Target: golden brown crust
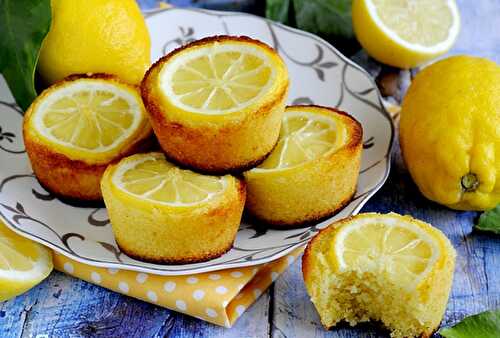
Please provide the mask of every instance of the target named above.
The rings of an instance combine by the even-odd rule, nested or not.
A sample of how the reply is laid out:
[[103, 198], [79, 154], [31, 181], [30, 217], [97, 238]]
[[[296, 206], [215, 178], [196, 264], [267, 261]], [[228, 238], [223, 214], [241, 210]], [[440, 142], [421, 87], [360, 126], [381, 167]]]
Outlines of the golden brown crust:
[[[71, 159], [67, 156], [52, 149], [39, 139], [37, 135], [28, 130], [28, 124], [32, 114], [35, 101], [25, 114], [23, 124], [23, 136], [27, 154], [29, 158], [35, 175], [38, 179], [42, 186], [56, 195], [70, 199], [90, 201], [99, 201], [103, 199], [100, 188], [100, 180], [108, 164], [114, 163], [126, 156], [139, 152], [146, 152], [155, 145], [156, 141], [149, 126], [130, 144], [125, 147], [115, 156], [106, 163], [87, 163], [83, 161]], [[73, 74], [57, 82], [51, 86], [51, 90], [64, 85], [68, 82], [80, 79], [102, 79], [137, 89], [138, 87], [125, 83], [116, 76], [102, 73], [88, 73], [86, 74]], [[46, 95], [44, 91], [40, 96]]]
[[128, 256], [134, 259], [146, 262], [158, 264], [168, 264], [177, 265], [185, 264], [198, 263], [208, 261], [217, 258], [221, 256], [227, 252], [232, 248], [234, 240], [229, 243], [227, 247], [221, 250], [206, 250], [205, 252], [198, 255], [188, 256], [180, 256], [176, 258], [165, 258], [149, 256], [141, 254], [136, 252], [131, 248], [127, 248], [121, 245], [117, 242], [118, 248]]
[[270, 228], [283, 230], [292, 229], [311, 226], [311, 224], [315, 223], [319, 223], [333, 216], [339, 212], [351, 201], [354, 196], [356, 191], [354, 190], [351, 195], [337, 205], [335, 206], [333, 210], [328, 210], [314, 214], [309, 215], [300, 220], [298, 220], [295, 222], [289, 222], [281, 220], [267, 220], [261, 219], [253, 215], [249, 215], [252, 217], [258, 222], [261, 222], [265, 224]]
[[56, 195], [74, 199], [91, 201], [102, 200], [102, 196], [100, 188], [100, 181], [105, 170], [109, 164], [115, 163], [122, 158], [135, 153], [146, 152], [156, 143], [151, 132], [148, 136], [132, 144], [113, 159], [105, 164], [88, 164], [82, 161], [69, 159], [67, 156], [53, 151], [44, 144], [36, 141], [29, 137], [24, 137], [25, 146], [35, 175], [44, 187]]
[[[168, 113], [162, 100], [162, 94], [155, 84], [163, 65], [174, 56], [187, 48], [218, 42], [230, 40], [257, 44], [271, 52], [276, 53], [272, 48], [259, 41], [246, 37], [222, 36], [216, 36], [199, 40], [179, 48], [169, 54], [162, 57], [148, 70], [141, 84], [141, 93], [146, 108], [150, 115], [151, 124], [160, 144], [170, 160], [184, 167], [205, 173], [214, 174], [239, 173], [260, 164], [270, 153], [277, 143], [284, 106], [288, 91], [288, 82], [278, 90], [271, 100], [267, 100], [253, 112], [242, 118], [233, 119], [223, 122], [201, 122], [194, 125], [182, 120], [172, 118]], [[258, 139], [257, 135], [263, 136]]]

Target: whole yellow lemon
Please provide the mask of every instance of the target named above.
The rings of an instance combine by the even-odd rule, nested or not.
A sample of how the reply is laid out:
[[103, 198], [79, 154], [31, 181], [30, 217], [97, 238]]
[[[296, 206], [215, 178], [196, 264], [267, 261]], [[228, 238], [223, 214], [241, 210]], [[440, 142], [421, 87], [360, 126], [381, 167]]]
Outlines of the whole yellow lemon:
[[38, 71], [44, 81], [50, 84], [74, 73], [99, 72], [113, 74], [132, 84], [138, 84], [141, 80], [150, 63], [150, 39], [144, 19], [135, 0], [51, 0], [52, 21], [50, 30], [42, 44], [38, 65]]
[[500, 67], [495, 63], [486, 59], [467, 56], [454, 56], [431, 65], [418, 74], [411, 85], [403, 102], [400, 125], [400, 144], [404, 160], [413, 179], [425, 197], [454, 209], [465, 210], [483, 210], [495, 207], [500, 201]]

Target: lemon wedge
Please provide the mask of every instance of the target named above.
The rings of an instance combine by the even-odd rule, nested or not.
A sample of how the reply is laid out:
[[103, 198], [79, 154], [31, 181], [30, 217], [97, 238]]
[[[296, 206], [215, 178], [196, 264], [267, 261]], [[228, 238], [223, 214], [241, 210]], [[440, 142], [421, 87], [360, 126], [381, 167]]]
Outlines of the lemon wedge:
[[25, 292], [39, 283], [49, 275], [53, 268], [51, 252], [46, 248], [39, 244], [18, 235], [9, 229], [0, 221], [0, 302], [12, 298]]
[[427, 0], [409, 1], [387, 0], [354, 0], [352, 12], [354, 31], [361, 44], [371, 56], [383, 63], [402, 68], [410, 68], [443, 54], [451, 48], [458, 35], [460, 27], [460, 19], [455, 0]]
[[145, 110], [136, 87], [122, 83], [112, 77], [95, 75], [94, 77], [85, 77], [66, 80], [44, 91], [32, 106], [26, 118], [29, 130], [37, 135], [50, 148], [71, 158], [93, 163], [102, 162], [114, 157], [143, 134], [146, 130], [150, 130]]

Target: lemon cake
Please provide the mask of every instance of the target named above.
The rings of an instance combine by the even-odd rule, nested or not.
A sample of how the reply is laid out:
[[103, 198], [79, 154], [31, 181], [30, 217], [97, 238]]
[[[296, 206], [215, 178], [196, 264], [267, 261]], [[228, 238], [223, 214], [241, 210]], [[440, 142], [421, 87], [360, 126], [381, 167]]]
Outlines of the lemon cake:
[[101, 200], [100, 179], [108, 164], [130, 154], [148, 149], [155, 140], [137, 87], [124, 83], [114, 76], [102, 74], [72, 75], [62, 81], [58, 82], [42, 92], [33, 102], [24, 116], [23, 130], [24, 142], [34, 173], [42, 185], [53, 193], [68, 198], [84, 200]]
[[352, 325], [371, 320], [381, 321], [391, 332], [391, 337], [430, 337], [438, 327], [445, 311], [452, 283], [456, 253], [447, 237], [439, 230], [426, 223], [407, 216], [403, 216], [393, 213], [385, 214], [367, 213], [348, 218], [329, 226], [314, 237], [307, 247], [302, 262], [304, 280], [308, 293], [320, 316], [322, 324], [328, 329], [334, 326], [340, 321], [346, 321]]
[[230, 175], [220, 176], [208, 176], [179, 168], [167, 161], [162, 153], [136, 154], [121, 160], [118, 164], [109, 166], [104, 175], [101, 183], [103, 195], [117, 243], [123, 252], [136, 259], [152, 262], [177, 264], [203, 261], [218, 257], [230, 249], [239, 227], [245, 201], [245, 189], [244, 182]]
[[347, 204], [355, 193], [359, 171], [362, 148], [362, 127], [354, 118], [345, 113], [332, 108], [316, 106], [288, 106], [283, 117], [283, 126], [278, 144], [271, 154], [261, 165], [244, 173], [245, 180], [247, 184], [247, 209], [254, 217], [276, 227], [287, 227], [298, 226], [330, 216]]
[[170, 160], [201, 172], [218, 173], [238, 172], [256, 165], [263, 161], [276, 144], [278, 137], [289, 84], [287, 69], [283, 61], [274, 50], [262, 42], [245, 37], [225, 36], [214, 36], [195, 41], [176, 50], [158, 60], [148, 71], [141, 85], [141, 91], [144, 102], [150, 115], [153, 128], [161, 146]]

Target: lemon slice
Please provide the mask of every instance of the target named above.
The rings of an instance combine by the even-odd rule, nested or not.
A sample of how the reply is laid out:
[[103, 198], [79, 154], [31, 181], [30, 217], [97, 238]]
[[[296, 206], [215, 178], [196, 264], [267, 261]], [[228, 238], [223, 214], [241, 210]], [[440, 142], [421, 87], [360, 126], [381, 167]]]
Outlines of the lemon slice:
[[251, 44], [236, 40], [226, 40], [222, 42], [216, 41], [210, 44], [197, 46], [175, 54], [169, 62], [165, 64], [160, 74], [161, 87], [167, 97], [171, 99], [175, 105], [182, 109], [203, 114], [224, 114], [244, 109], [261, 99], [268, 91], [275, 80], [277, 73], [275, 56], [259, 43]]
[[369, 272], [377, 274], [385, 274], [393, 281], [409, 290], [414, 289], [428, 274], [434, 266], [440, 256], [440, 247], [438, 242], [423, 228], [412, 222], [402, 219], [393, 219], [383, 216], [375, 216], [368, 218], [361, 218], [342, 227], [337, 234], [332, 244], [332, 252], [337, 262], [340, 272], [348, 271]]
[[256, 170], [278, 170], [291, 168], [308, 162], [330, 153], [334, 152], [345, 144], [347, 139], [347, 133], [344, 124], [338, 122], [333, 114], [329, 115], [322, 115], [315, 112], [308, 112], [306, 108], [294, 107], [294, 110], [288, 110], [283, 118], [280, 136], [277, 146], [270, 155]]
[[47, 143], [53, 148], [73, 159], [80, 159], [90, 161], [98, 161], [112, 157], [143, 133], [145, 128], [149, 128], [145, 111], [139, 94], [136, 88], [105, 77], [101, 78], [96, 76], [95, 78], [81, 78], [74, 80], [65, 81], [48, 89], [37, 100], [32, 109], [30, 120], [30, 127]]
[[382, 62], [395, 66], [404, 68], [413, 67], [436, 56], [444, 53], [450, 49], [458, 36], [460, 25], [459, 13], [454, 0], [429, 0], [409, 1], [387, 0], [356, 0], [353, 5], [353, 23], [356, 34], [362, 45], [370, 55]]
[[51, 253], [48, 249], [37, 243], [31, 241], [16, 234], [10, 230], [0, 221], [0, 302], [16, 296], [28, 290], [46, 278], [53, 269]]
[[115, 171], [111, 179], [114, 186], [119, 188], [123, 192], [142, 200], [169, 206], [194, 206], [206, 202], [223, 193], [227, 185], [227, 177], [209, 176], [198, 174], [188, 170], [180, 169], [166, 160], [164, 155], [159, 153], [151, 153], [146, 155], [138, 155], [132, 156], [122, 161]]

